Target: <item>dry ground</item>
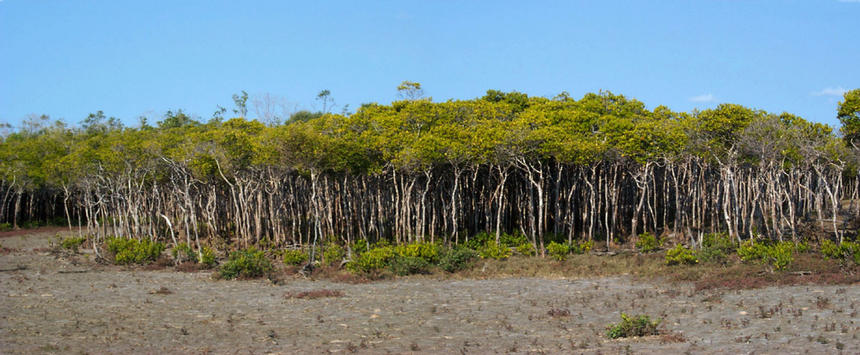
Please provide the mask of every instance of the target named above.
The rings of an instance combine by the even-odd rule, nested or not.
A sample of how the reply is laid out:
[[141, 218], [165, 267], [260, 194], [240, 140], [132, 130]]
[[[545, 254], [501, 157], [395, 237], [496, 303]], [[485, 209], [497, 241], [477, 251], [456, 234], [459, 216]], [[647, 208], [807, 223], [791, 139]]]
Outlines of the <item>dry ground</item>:
[[[794, 285], [742, 290], [697, 287], [693, 282], [671, 282], [632, 276], [572, 277], [561, 272], [541, 277], [481, 277], [481, 272], [500, 267], [496, 262], [480, 265], [462, 278], [414, 277], [355, 284], [289, 278], [278, 286], [266, 280], [226, 281], [213, 279], [211, 272], [179, 272], [171, 270], [148, 270], [97, 265], [84, 256], [62, 257], [47, 251], [53, 233], [40, 233], [0, 237], [4, 252], [0, 253], [0, 353], [315, 353], [338, 352], [381, 353], [686, 353], [860, 353], [860, 319], [857, 312], [860, 301], [859, 283], [836, 285]], [[606, 324], [619, 321], [619, 313], [645, 314], [662, 319], [663, 336], [616, 340], [604, 337]]]

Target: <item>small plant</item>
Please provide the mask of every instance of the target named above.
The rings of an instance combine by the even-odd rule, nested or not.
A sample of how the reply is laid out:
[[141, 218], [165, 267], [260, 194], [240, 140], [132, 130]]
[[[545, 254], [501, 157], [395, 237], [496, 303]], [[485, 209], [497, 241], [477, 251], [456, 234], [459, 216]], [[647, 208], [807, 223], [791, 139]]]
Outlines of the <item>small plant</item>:
[[698, 260], [694, 254], [693, 251], [686, 247], [681, 244], [677, 244], [674, 248], [667, 250], [665, 258], [667, 265], [690, 264], [694, 264], [698, 263]]
[[838, 245], [830, 240], [823, 240], [820, 247], [822, 253], [828, 258], [842, 260], [853, 260], [855, 264], [860, 264], [860, 242], [856, 242], [844, 241]]
[[582, 241], [578, 243], [571, 246], [571, 252], [574, 254], [582, 254], [587, 253], [591, 250], [593, 249], [593, 241], [589, 240], [587, 241]]
[[449, 272], [454, 272], [466, 269], [471, 266], [474, 260], [477, 256], [477, 253], [473, 250], [463, 247], [457, 247], [446, 251], [440, 256], [439, 267], [443, 270]]
[[660, 334], [657, 328], [661, 320], [659, 320], [652, 322], [648, 315], [639, 315], [631, 317], [623, 313], [621, 315], [622, 321], [616, 324], [610, 324], [607, 328], [607, 337], [614, 339], [626, 337], [654, 335]]
[[300, 250], [284, 250], [282, 253], [282, 257], [284, 264], [297, 266], [303, 264], [308, 260], [309, 256], [304, 251]]
[[201, 253], [202, 258], [198, 262], [208, 267], [213, 267], [216, 263], [216, 256], [214, 251], [210, 248], [203, 246]]
[[740, 245], [737, 252], [742, 261], [758, 261], [772, 265], [775, 269], [780, 270], [785, 269], [793, 260], [793, 252], [801, 250], [808, 249], [805, 243], [800, 245], [789, 241], [784, 241], [769, 245], [761, 242], [757, 242], [753, 240], [748, 240]]
[[647, 253], [655, 251], [663, 246], [663, 239], [658, 239], [653, 235], [647, 232], [638, 235], [638, 240], [635, 245], [642, 253]]
[[323, 264], [332, 264], [337, 262], [341, 262], [344, 258], [346, 254], [345, 249], [339, 245], [330, 241], [326, 246], [323, 255]]
[[68, 250], [74, 253], [78, 253], [79, 249], [83, 244], [86, 240], [86, 237], [70, 237], [68, 238], [64, 238], [60, 243], [61, 248]]
[[260, 277], [271, 271], [273, 267], [269, 260], [265, 256], [264, 251], [259, 251], [252, 247], [248, 249], [235, 251], [231, 253], [227, 261], [221, 267], [219, 271], [221, 276], [226, 279], [240, 278], [255, 278]]
[[319, 289], [315, 290], [296, 292], [288, 292], [283, 296], [287, 299], [314, 299], [332, 297], [343, 297], [344, 293], [339, 290]]
[[520, 254], [526, 256], [534, 256], [536, 253], [534, 246], [530, 243], [527, 242], [516, 246], [516, 251]]
[[166, 246], [162, 243], [145, 239], [140, 240], [134, 239], [128, 239], [120, 237], [109, 237], [106, 241], [107, 250], [114, 254], [114, 260], [116, 264], [147, 264], [156, 261], [164, 250]]
[[563, 261], [567, 259], [567, 257], [571, 250], [571, 246], [567, 243], [558, 243], [554, 241], [547, 244], [547, 250], [550, 256], [559, 261]]
[[197, 261], [197, 256], [193, 249], [187, 244], [188, 243], [183, 242], [176, 245], [172, 250], [172, 254], [175, 260], [179, 263], [189, 261]]
[[362, 254], [346, 265], [347, 269], [354, 272], [368, 273], [380, 270], [388, 266], [389, 262], [393, 259], [395, 255], [394, 248], [389, 246], [382, 246], [373, 248]]
[[400, 256], [420, 258], [429, 263], [434, 263], [438, 261], [440, 246], [433, 243], [411, 243], [396, 246], [394, 249], [395, 253]]
[[12, 230], [12, 224], [7, 222], [3, 222], [5, 223], [0, 223], [0, 231], [7, 231]]
[[512, 254], [511, 249], [507, 247], [502, 244], [490, 241], [478, 250], [478, 253], [481, 258], [488, 259], [503, 260], [509, 258]]
[[717, 262], [725, 260], [729, 254], [734, 253], [737, 247], [728, 234], [724, 233], [709, 233], [704, 235], [701, 248], [698, 252], [698, 259], [709, 262]]
[[473, 236], [463, 243], [464, 246], [470, 249], [475, 250], [479, 250], [487, 244], [495, 241], [495, 236], [490, 234], [486, 232], [482, 232]]
[[414, 274], [425, 274], [429, 273], [429, 268], [431, 264], [421, 257], [400, 255], [398, 254], [389, 262], [389, 268], [394, 275], [403, 276]]

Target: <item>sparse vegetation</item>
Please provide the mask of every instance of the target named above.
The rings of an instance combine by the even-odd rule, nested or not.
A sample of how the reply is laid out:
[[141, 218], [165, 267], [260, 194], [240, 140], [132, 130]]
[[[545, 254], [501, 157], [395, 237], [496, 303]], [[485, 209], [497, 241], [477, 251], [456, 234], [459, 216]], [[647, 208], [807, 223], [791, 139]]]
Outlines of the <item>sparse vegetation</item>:
[[624, 313], [621, 313], [621, 322], [614, 324], [610, 324], [607, 328], [606, 336], [612, 339], [637, 336], [638, 337], [649, 335], [658, 335], [659, 333], [657, 328], [661, 320], [651, 321], [649, 316], [645, 315], [639, 315], [631, 317]]
[[83, 237], [68, 237], [61, 240], [60, 244], [61, 248], [70, 251], [74, 253], [78, 253], [80, 248], [87, 239], [88, 238], [81, 236]]
[[639, 235], [635, 245], [640, 252], [647, 253], [655, 251], [661, 248], [664, 242], [662, 238], [658, 238], [650, 233], [646, 232]]
[[665, 257], [666, 265], [672, 265], [695, 264], [700, 262], [693, 251], [681, 244], [677, 244], [674, 248], [667, 250]]
[[307, 253], [300, 249], [288, 249], [281, 252], [283, 263], [287, 265], [297, 266], [307, 262], [309, 257]]

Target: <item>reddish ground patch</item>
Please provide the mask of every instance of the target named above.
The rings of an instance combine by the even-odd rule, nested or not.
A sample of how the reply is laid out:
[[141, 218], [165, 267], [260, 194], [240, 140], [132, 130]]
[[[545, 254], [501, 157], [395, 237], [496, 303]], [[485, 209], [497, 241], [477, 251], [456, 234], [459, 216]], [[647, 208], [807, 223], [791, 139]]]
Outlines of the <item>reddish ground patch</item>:
[[24, 229], [12, 230], [0, 232], [0, 238], [5, 238], [17, 236], [33, 234], [40, 233], [53, 233], [66, 232], [71, 231], [66, 227], [49, 226], [47, 227], [41, 227], [30, 229]]

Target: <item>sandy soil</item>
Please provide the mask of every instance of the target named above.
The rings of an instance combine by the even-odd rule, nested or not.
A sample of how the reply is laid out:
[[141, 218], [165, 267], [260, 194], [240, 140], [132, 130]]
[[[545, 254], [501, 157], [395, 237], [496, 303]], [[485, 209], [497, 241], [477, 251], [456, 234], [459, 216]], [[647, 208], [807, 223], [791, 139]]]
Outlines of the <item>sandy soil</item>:
[[[856, 309], [860, 300], [860, 285], [776, 287], [752, 290], [694, 292], [692, 285], [636, 281], [626, 277], [586, 279], [515, 278], [480, 280], [441, 280], [419, 277], [360, 284], [349, 284], [293, 279], [280, 286], [265, 280], [249, 281], [213, 280], [211, 272], [186, 273], [169, 270], [149, 271], [97, 265], [84, 256], [60, 257], [46, 251], [53, 233], [6, 236], [0, 242], [7, 250], [0, 254], [0, 353], [314, 353], [337, 352], [382, 353], [687, 353], [860, 353], [860, 321]], [[619, 321], [620, 312], [649, 315], [662, 319], [661, 329], [668, 335], [610, 341], [604, 336], [607, 324]], [[321, 289], [340, 291], [344, 296], [312, 299], [284, 296]]]

